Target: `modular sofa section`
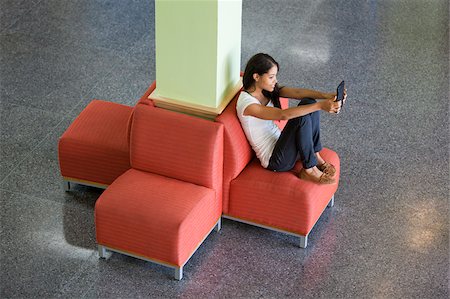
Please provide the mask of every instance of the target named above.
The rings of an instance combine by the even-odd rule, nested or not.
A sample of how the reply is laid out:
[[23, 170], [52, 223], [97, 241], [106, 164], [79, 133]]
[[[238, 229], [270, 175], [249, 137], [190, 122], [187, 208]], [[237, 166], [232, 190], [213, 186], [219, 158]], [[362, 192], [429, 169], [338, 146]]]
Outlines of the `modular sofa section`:
[[[131, 167], [129, 150], [130, 134], [134, 108], [128, 106], [101, 100], [92, 100], [73, 122], [60, 138], [58, 146], [59, 164], [65, 190], [70, 189], [70, 182], [98, 187], [105, 188]], [[153, 102], [147, 98], [156, 86], [155, 80], [149, 87], [143, 96], [139, 99], [138, 103], [153, 106]]]
[[[239, 93], [216, 120], [224, 125], [224, 181], [223, 212], [224, 217], [234, 220], [294, 235], [300, 237], [300, 247], [307, 247], [307, 237], [327, 205], [331, 205], [334, 199], [334, 194], [338, 188], [338, 184], [328, 185], [320, 185], [299, 179], [298, 174], [301, 168], [301, 163], [297, 162], [294, 170], [287, 172], [274, 172], [263, 168], [253, 152], [244, 134], [236, 113], [236, 105]], [[339, 181], [339, 158], [336, 153], [328, 149], [324, 149], [321, 153], [325, 160], [333, 164], [337, 169], [336, 180]], [[275, 122], [282, 129], [286, 122]], [[287, 108], [287, 100], [283, 99], [283, 108]]]
[[217, 123], [182, 114], [161, 109], [138, 103], [133, 114], [130, 145], [131, 163], [132, 168], [116, 180], [99, 198], [95, 207], [95, 217], [97, 240], [101, 250], [106, 249], [123, 253], [175, 268], [175, 277], [181, 280], [183, 267], [198, 247], [217, 224], [219, 228], [222, 211], [223, 155], [223, 126]]
[[105, 187], [113, 182], [119, 176], [130, 168], [127, 126], [132, 113], [132, 107], [100, 100], [93, 100], [79, 115], [60, 138], [58, 146], [59, 161], [61, 174], [66, 181], [70, 181], [88, 185], [92, 185], [100, 187]]

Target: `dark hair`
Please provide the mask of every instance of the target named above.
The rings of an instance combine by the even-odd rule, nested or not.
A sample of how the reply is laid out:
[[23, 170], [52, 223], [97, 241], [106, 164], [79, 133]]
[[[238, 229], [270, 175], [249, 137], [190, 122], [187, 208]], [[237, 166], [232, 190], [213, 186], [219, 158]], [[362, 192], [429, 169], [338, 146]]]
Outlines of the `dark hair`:
[[[262, 53], [258, 53], [251, 57], [246, 66], [243, 77], [243, 86], [244, 90], [247, 90], [253, 86], [255, 81], [252, 75], [256, 73], [261, 76], [266, 73], [275, 65], [279, 71], [279, 65], [270, 55]], [[263, 90], [263, 95], [270, 99], [275, 107], [281, 108], [279, 97], [279, 87], [276, 83], [274, 90], [270, 92], [266, 90]]]

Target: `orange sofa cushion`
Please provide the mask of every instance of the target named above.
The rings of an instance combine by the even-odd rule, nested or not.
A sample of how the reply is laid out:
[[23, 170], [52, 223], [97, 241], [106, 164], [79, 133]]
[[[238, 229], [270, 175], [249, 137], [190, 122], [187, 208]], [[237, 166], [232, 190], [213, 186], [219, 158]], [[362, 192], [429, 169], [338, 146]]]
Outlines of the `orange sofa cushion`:
[[[150, 106], [154, 106], [154, 102], [152, 100], [148, 99], [148, 96], [155, 90], [156, 86], [156, 81], [153, 81], [152, 83], [141, 98], [139, 100], [136, 104], [135, 106], [139, 105], [137, 104], [142, 104]], [[133, 111], [130, 115], [127, 126], [127, 141], [129, 145], [130, 143], [131, 128], [134, 114], [134, 108]]]
[[119, 176], [130, 168], [129, 153], [127, 138], [127, 126], [128, 120], [132, 112], [132, 107], [114, 103], [98, 100], [93, 100], [79, 115], [60, 138], [58, 146], [58, 151], [61, 174], [64, 178], [81, 180], [109, 185]]
[[137, 105], [134, 112], [131, 135], [130, 151], [131, 163], [133, 168], [165, 176], [203, 186], [217, 190], [217, 197], [221, 199], [221, 191], [223, 172], [223, 128], [221, 124], [216, 123], [195, 117], [158, 108], [151, 108], [145, 105]]
[[216, 118], [216, 122], [224, 124], [224, 163], [223, 167], [224, 171], [223, 175], [224, 179], [223, 186], [223, 195], [222, 199], [223, 205], [223, 213], [228, 213], [230, 184], [233, 179], [237, 177], [240, 173], [255, 155], [250, 145], [247, 140], [236, 113], [236, 104], [239, 93], [238, 93], [235, 98], [231, 101], [223, 112]]
[[[231, 183], [229, 210], [227, 214], [234, 217], [302, 235], [308, 234], [338, 188], [338, 183], [330, 185], [320, 185], [299, 179], [297, 175], [301, 168], [301, 162], [297, 163], [293, 171], [285, 172], [273, 172], [262, 167], [257, 159], [254, 159], [250, 165], [235, 179]], [[320, 153], [325, 160], [335, 165], [337, 171], [336, 178], [339, 179], [340, 167], [339, 158], [335, 152], [325, 148]]]
[[215, 193], [212, 189], [151, 173], [130, 169], [110, 185], [97, 200], [95, 208], [96, 235], [98, 244], [155, 260], [166, 264], [180, 266], [184, 264], [217, 221], [221, 214], [220, 205], [212, 204], [215, 200]]

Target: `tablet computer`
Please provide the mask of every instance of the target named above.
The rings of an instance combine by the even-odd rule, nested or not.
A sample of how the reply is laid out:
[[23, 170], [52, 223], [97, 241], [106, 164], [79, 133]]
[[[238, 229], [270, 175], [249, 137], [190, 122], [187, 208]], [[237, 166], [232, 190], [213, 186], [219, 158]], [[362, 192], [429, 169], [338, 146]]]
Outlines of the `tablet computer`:
[[344, 98], [345, 82], [346, 81], [343, 81], [338, 85], [337, 90], [337, 94], [336, 101], [342, 101]]

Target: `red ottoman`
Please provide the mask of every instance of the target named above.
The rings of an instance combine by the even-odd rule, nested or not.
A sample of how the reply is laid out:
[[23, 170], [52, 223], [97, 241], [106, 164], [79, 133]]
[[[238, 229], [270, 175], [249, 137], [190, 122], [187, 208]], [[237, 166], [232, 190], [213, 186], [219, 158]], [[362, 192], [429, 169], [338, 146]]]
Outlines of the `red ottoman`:
[[[63, 178], [64, 190], [70, 189], [70, 182], [104, 188], [111, 184], [115, 179], [126, 171], [131, 168], [129, 154], [129, 132], [131, 124], [133, 108], [128, 106], [100, 100], [93, 100], [79, 115], [60, 138], [58, 146], [58, 150], [60, 169]], [[139, 102], [151, 106], [154, 104], [146, 98], [155, 88], [157, 83], [153, 82]]]
[[132, 113], [133, 108], [128, 106], [118, 104], [99, 100], [93, 100], [80, 114], [60, 138], [58, 148], [59, 161], [61, 173], [63, 177], [66, 190], [70, 188], [70, 182], [72, 182], [104, 188], [110, 184], [119, 176], [130, 168], [128, 141], [128, 123]]
[[131, 133], [130, 151], [132, 168], [112, 183], [96, 202], [95, 213], [96, 233], [100, 257], [104, 257], [106, 249], [129, 255], [175, 268], [175, 279], [181, 279], [184, 265], [216, 225], [219, 230], [222, 206], [223, 150], [223, 127], [218, 123], [141, 104], [138, 104], [134, 111]]

